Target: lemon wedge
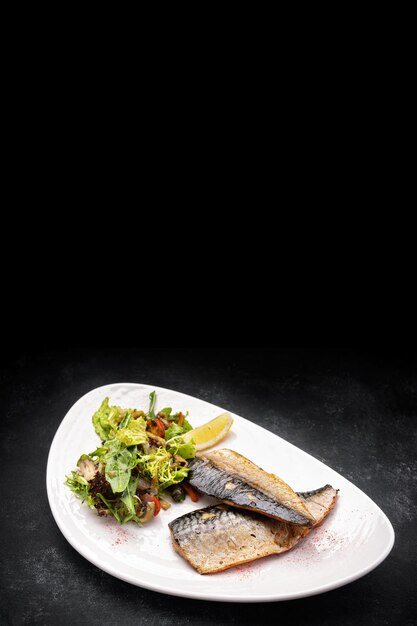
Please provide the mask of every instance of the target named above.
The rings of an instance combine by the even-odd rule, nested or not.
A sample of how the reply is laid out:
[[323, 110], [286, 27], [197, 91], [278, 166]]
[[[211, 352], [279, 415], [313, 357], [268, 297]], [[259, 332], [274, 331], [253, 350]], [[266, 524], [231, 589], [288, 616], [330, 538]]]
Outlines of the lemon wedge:
[[233, 419], [229, 413], [225, 412], [212, 420], [204, 424], [185, 433], [183, 436], [184, 441], [187, 442], [194, 440], [196, 446], [196, 450], [200, 451], [213, 446], [219, 442], [226, 436], [232, 425]]

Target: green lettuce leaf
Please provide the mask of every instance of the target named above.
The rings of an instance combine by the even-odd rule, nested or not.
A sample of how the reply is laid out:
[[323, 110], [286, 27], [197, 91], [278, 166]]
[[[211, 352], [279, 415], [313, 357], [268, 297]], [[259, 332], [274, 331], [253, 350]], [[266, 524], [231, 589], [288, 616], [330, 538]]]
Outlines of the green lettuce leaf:
[[108, 405], [109, 399], [107, 396], [103, 401], [99, 409], [93, 414], [92, 421], [96, 432], [103, 442], [111, 437], [111, 431], [117, 428], [119, 415], [119, 411], [117, 407]]
[[174, 422], [165, 432], [165, 439], [168, 440], [172, 438], [182, 434], [184, 432], [182, 427], [180, 426]]
[[149, 394], [149, 399], [150, 401], [148, 414], [147, 414], [150, 419], [155, 419], [156, 416], [154, 410], [156, 402], [156, 392], [154, 391]]
[[165, 433], [165, 439], [168, 440], [191, 430], [192, 430], [192, 427], [189, 422], [185, 419], [184, 419], [182, 427], [175, 422], [172, 422], [172, 423]]
[[136, 446], [129, 449], [121, 442], [117, 438], [106, 442], [106, 446], [110, 449], [104, 457], [105, 467], [105, 477], [111, 486], [113, 493], [120, 493], [125, 490], [130, 480], [132, 468], [136, 465]]
[[146, 442], [148, 438], [146, 432], [146, 422], [143, 418], [139, 418], [134, 420], [131, 420], [125, 428], [120, 428], [116, 433], [116, 438], [121, 442], [128, 446], [141, 444]]
[[184, 419], [183, 422], [182, 429], [183, 427], [183, 432], [188, 432], [188, 431], [193, 429], [193, 428], [190, 423], [189, 423], [187, 419]]
[[136, 490], [138, 482], [138, 476], [134, 477], [131, 477], [129, 481], [128, 485], [126, 489], [121, 497], [121, 500], [125, 506], [129, 515], [132, 516], [136, 516], [135, 506], [135, 502], [134, 497], [136, 493]]
[[124, 415], [124, 413], [119, 407], [113, 406], [114, 407], [110, 407], [110, 413], [108, 417], [108, 423], [111, 429], [111, 431], [109, 432], [115, 431], [119, 427], [120, 423], [123, 419]]
[[170, 454], [174, 455], [176, 454], [180, 456], [184, 459], [190, 459], [195, 457], [196, 447], [194, 441], [188, 442], [184, 442], [182, 436], [178, 436], [173, 438], [167, 442], [167, 447], [169, 450]]
[[185, 443], [179, 446], [176, 454], [180, 456], [185, 459], [191, 459], [195, 457], [196, 450], [196, 446], [193, 440], [191, 442]]
[[97, 449], [89, 454], [88, 457], [92, 458], [96, 457], [98, 458], [102, 458], [106, 453], [107, 452], [107, 448], [104, 446], [98, 448]]

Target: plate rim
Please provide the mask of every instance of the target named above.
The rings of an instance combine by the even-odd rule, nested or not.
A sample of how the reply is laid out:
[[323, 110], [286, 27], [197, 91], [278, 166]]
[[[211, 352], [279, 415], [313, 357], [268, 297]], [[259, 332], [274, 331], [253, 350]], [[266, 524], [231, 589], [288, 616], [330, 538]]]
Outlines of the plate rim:
[[136, 586], [168, 595], [188, 598], [196, 600], [239, 603], [258, 603], [283, 601], [318, 595], [346, 585], [368, 574], [385, 560], [391, 551], [395, 541], [395, 533], [391, 522], [379, 505], [357, 486], [338, 472], [312, 455], [272, 432], [246, 418], [230, 411], [234, 415], [268, 433], [277, 436], [288, 445], [307, 456], [312, 458], [326, 468], [331, 470], [367, 499], [383, 518], [389, 531], [389, 540], [383, 552], [369, 564], [356, 572], [329, 583], [303, 590], [285, 593], [278, 596], [274, 594], [262, 595], [246, 595], [242, 597], [227, 594], [221, 596], [208, 592], [189, 592], [177, 588], [161, 587], [158, 583], [150, 584], [145, 581], [138, 582], [134, 577], [119, 571], [115, 568], [102, 561], [81, 544], [74, 541], [59, 515], [59, 511], [52, 493], [52, 459], [53, 449], [62, 427], [70, 411], [80, 403], [89, 395], [106, 388], [117, 385], [131, 387], [139, 387], [170, 392], [195, 400], [199, 400], [221, 411], [227, 410], [203, 399], [175, 390], [146, 383], [130, 382], [112, 382], [92, 389], [81, 396], [68, 410], [60, 422], [49, 448], [46, 471], [46, 488], [48, 501], [54, 520], [62, 534], [71, 546], [88, 561], [98, 568], [112, 576]]

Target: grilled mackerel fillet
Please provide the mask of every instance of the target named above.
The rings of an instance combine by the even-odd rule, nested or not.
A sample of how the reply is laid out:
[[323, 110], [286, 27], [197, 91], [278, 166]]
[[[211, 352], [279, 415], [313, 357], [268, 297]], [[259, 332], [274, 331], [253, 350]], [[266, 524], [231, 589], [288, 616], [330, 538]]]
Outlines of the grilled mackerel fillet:
[[[288, 551], [310, 532], [310, 528], [290, 523], [281, 522], [252, 511], [220, 504], [191, 512], [172, 521], [169, 525], [174, 548], [183, 557], [201, 574], [215, 573], [243, 563], [255, 560], [265, 556], [282, 553]], [[314, 519], [313, 527], [318, 525], [329, 513], [334, 506], [338, 492], [328, 484], [323, 488], [310, 492], [297, 494]]]
[[256, 511], [278, 520], [309, 527], [313, 525], [314, 518], [302, 498], [293, 491], [286, 483], [276, 476], [265, 471], [260, 468], [245, 457], [229, 449], [222, 449], [199, 454], [189, 465], [191, 470], [187, 479], [193, 487], [205, 494], [215, 497], [229, 505]]

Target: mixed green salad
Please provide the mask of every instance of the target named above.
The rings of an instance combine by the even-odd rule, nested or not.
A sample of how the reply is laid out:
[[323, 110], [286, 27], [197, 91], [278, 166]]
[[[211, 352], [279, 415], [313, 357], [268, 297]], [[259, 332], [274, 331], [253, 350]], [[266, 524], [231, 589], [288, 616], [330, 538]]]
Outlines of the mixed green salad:
[[149, 521], [158, 514], [161, 508], [167, 509], [170, 505], [167, 496], [176, 502], [184, 501], [187, 491], [194, 501], [195, 496], [190, 486], [184, 483], [189, 471], [187, 460], [195, 457], [194, 441], [184, 441], [183, 434], [192, 429], [186, 414], [173, 412], [168, 406], [155, 414], [156, 394], [153, 390], [149, 397], [150, 401], [148, 412], [135, 409], [123, 409], [117, 406], [109, 406], [109, 397], [105, 398], [92, 418], [93, 425], [102, 442], [100, 447], [88, 454], [82, 454], [77, 463], [77, 469], [67, 476], [65, 483], [87, 505], [96, 509], [99, 515], [112, 515], [122, 524], [132, 520], [140, 525]]

